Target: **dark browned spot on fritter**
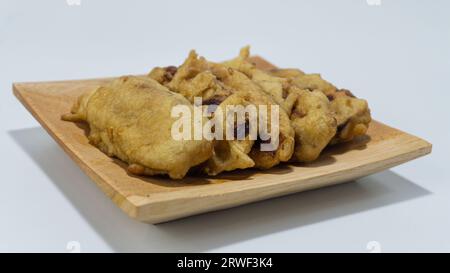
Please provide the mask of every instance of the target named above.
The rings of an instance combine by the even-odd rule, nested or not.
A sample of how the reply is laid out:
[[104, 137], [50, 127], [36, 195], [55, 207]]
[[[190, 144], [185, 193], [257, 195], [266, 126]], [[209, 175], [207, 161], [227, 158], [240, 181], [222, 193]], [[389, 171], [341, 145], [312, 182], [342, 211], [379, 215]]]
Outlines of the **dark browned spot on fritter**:
[[303, 111], [304, 110], [299, 110], [295, 109], [292, 111], [291, 118], [290, 116], [291, 120], [293, 118], [303, 118], [308, 114]]
[[341, 132], [349, 122], [349, 120], [348, 120], [343, 123], [337, 126], [337, 132]]
[[135, 87], [140, 88], [151, 88], [149, 87], [151, 86], [146, 83], [140, 83], [135, 85], [137, 86]]
[[127, 82], [129, 80], [130, 76], [123, 76], [120, 78], [123, 83]]
[[355, 98], [355, 95], [349, 90], [345, 89], [341, 89], [336, 92], [342, 92], [346, 95], [350, 97]]
[[285, 99], [287, 98], [288, 94], [288, 92], [287, 88], [283, 88], [282, 91], [282, 98]]
[[176, 73], [177, 71], [177, 67], [175, 66], [168, 66], [164, 68], [165, 70], [164, 77], [166, 81], [171, 81]]
[[282, 69], [276, 68], [272, 68], [274, 69], [270, 69], [269, 72], [275, 73], [281, 70]]
[[227, 98], [223, 96], [214, 96], [208, 99], [204, 100], [202, 104], [205, 105], [220, 105], [220, 103], [221, 103]]
[[279, 136], [279, 142], [280, 146], [282, 142], [283, 143], [286, 138], [283, 134], [280, 133]]
[[214, 96], [210, 98], [203, 101], [202, 104], [207, 106], [207, 113], [211, 113], [215, 112], [217, 108], [226, 98], [226, 96]]

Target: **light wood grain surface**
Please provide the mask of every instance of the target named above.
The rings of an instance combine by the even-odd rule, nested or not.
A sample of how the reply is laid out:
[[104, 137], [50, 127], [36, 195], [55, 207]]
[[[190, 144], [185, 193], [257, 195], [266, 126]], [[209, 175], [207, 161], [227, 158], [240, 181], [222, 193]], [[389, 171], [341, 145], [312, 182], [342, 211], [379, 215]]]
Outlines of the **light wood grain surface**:
[[[421, 139], [375, 121], [371, 123], [367, 136], [359, 138], [351, 143], [341, 144], [327, 149], [318, 160], [310, 164], [284, 164], [267, 171], [249, 170], [240, 170], [222, 174], [216, 177], [199, 176], [186, 178], [178, 182], [164, 177], [140, 177], [132, 176], [127, 173], [123, 162], [109, 157], [88, 143], [86, 135], [87, 125], [61, 121], [60, 114], [67, 113], [78, 95], [112, 79], [101, 79], [30, 83], [14, 83], [13, 89], [16, 96], [66, 152], [97, 185], [124, 211], [132, 218], [151, 223], [158, 223], [192, 215], [236, 206], [269, 198], [345, 182], [380, 171], [427, 154], [431, 152], [431, 144]], [[261, 58], [254, 56], [253, 61], [262, 68], [268, 68], [273, 66]]]

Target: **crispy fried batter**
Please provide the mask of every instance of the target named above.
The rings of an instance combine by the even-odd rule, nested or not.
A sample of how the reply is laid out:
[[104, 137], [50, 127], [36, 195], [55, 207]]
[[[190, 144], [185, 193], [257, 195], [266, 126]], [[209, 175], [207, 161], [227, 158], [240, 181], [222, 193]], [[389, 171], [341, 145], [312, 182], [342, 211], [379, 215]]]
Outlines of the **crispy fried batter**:
[[109, 85], [100, 87], [82, 96], [75, 105], [71, 115], [64, 115], [62, 119], [73, 121], [85, 121], [89, 123], [90, 129], [89, 137], [90, 142], [108, 155], [117, 157], [130, 164], [127, 171], [136, 174], [167, 174], [174, 179], [182, 179], [190, 168], [203, 162], [212, 156], [213, 150], [213, 142], [205, 140], [184, 140], [176, 141], [171, 136], [171, 127], [174, 121], [171, 116], [171, 108], [176, 105], [185, 105], [192, 108], [188, 100], [182, 96], [171, 91], [149, 78], [129, 76], [120, 78]]
[[156, 68], [151, 71], [149, 75], [151, 77], [163, 84], [171, 90], [179, 93], [188, 99], [189, 101], [194, 102], [194, 97], [202, 97], [206, 105], [209, 102], [217, 102], [222, 101], [231, 94], [231, 90], [225, 86], [219, 81], [216, 78], [209, 70], [209, 64], [203, 57], [199, 57], [195, 51], [191, 51], [188, 57], [180, 67], [176, 69], [172, 69], [169, 71], [175, 72], [168, 77], [167, 69]]
[[[281, 162], [288, 161], [292, 155], [294, 146], [294, 131], [290, 123], [287, 113], [281, 108], [279, 110], [279, 137], [278, 141], [279, 145], [275, 151], [261, 151], [258, 144], [251, 149], [250, 156], [255, 162], [255, 167], [266, 169], [276, 165]], [[261, 89], [261, 87], [255, 83], [243, 73], [235, 69], [219, 64], [211, 64], [213, 73], [224, 83], [234, 89], [236, 93], [242, 96], [254, 105], [264, 105], [268, 107], [268, 114], [270, 114], [270, 109], [271, 105], [277, 105], [273, 99]], [[270, 115], [266, 121], [268, 128], [271, 128]]]
[[303, 76], [305, 74], [299, 70], [294, 69], [284, 70], [272, 70], [271, 73], [258, 69], [248, 61], [249, 53], [249, 47], [244, 47], [240, 52], [238, 57], [224, 63], [226, 66], [234, 68], [244, 73], [266, 93], [270, 95], [290, 116], [291, 123], [295, 131], [295, 148], [294, 159], [303, 162], [313, 161], [317, 158], [336, 133], [336, 122], [326, 96], [319, 91], [311, 92], [307, 90], [304, 86], [298, 86], [293, 83], [293, 77]]
[[279, 105], [289, 114], [291, 109], [292, 105], [286, 104], [286, 99], [288, 95], [289, 83], [289, 79], [280, 77], [274, 76], [266, 72], [256, 68], [256, 66], [249, 62], [248, 59], [250, 54], [248, 46], [241, 49], [239, 55], [235, 58], [229, 61], [223, 62], [223, 65], [234, 69], [246, 75], [252, 81], [259, 86], [261, 90], [267, 94]]
[[318, 74], [306, 74], [299, 70], [291, 69], [277, 69], [269, 71], [274, 75], [290, 79], [293, 85], [301, 89], [314, 90], [318, 90], [325, 94], [330, 102], [330, 108], [334, 111], [337, 122], [337, 132], [333, 139], [329, 142], [332, 144], [349, 141], [355, 137], [366, 133], [369, 124], [371, 120], [370, 111], [367, 103], [365, 100], [356, 98], [350, 91], [343, 89], [339, 90], [333, 85], [325, 80]]
[[323, 93], [317, 90], [312, 91], [299, 89], [294, 86], [290, 92], [298, 94], [297, 101], [296, 101], [290, 117], [296, 134], [295, 140], [296, 144], [295, 149], [295, 159], [301, 162], [309, 162], [318, 158], [322, 150], [325, 148], [336, 133], [336, 121], [327, 98]]
[[[222, 119], [217, 122], [221, 122], [224, 129], [221, 140], [216, 141], [214, 149], [214, 154], [206, 163], [204, 167], [205, 172], [210, 175], [215, 175], [221, 172], [254, 167], [255, 163], [252, 158], [248, 155], [255, 141], [250, 139], [247, 135], [244, 139], [226, 140], [226, 116], [224, 115]], [[233, 94], [218, 105], [224, 114], [227, 106], [239, 105], [246, 106], [250, 104], [244, 97], [238, 94]], [[236, 121], [234, 132], [235, 136], [237, 133], [237, 128], [240, 128]]]
[[371, 121], [370, 111], [367, 104], [366, 100], [356, 98], [345, 95], [337, 96], [330, 104], [332, 109], [336, 114], [336, 119], [338, 123], [338, 130], [336, 135], [330, 143], [333, 144], [349, 141], [358, 136], [363, 135], [367, 132], [368, 126]]
[[[203, 97], [203, 104], [213, 104], [218, 105], [223, 108], [227, 105], [246, 105], [250, 104], [257, 105], [276, 105], [276, 103], [256, 84], [245, 75], [236, 70], [230, 69], [225, 65], [208, 62], [203, 58], [199, 56], [192, 50], [185, 62], [178, 68], [171, 81], [164, 83], [168, 88], [183, 95], [192, 102], [194, 97]], [[283, 161], [289, 160], [293, 152], [294, 140], [294, 133], [289, 121], [288, 115], [281, 109], [280, 126], [279, 148], [276, 151], [266, 152], [259, 151], [259, 147], [252, 149], [254, 141], [246, 140], [230, 140], [218, 141], [215, 145], [215, 154], [208, 162], [205, 167], [206, 172], [213, 175], [221, 172], [221, 171], [252, 167], [263, 168], [269, 168]], [[164, 74], [155, 70], [150, 73], [153, 77], [158, 78], [158, 74]]]
[[[241, 105], [250, 104], [241, 96], [233, 95], [233, 90], [219, 81], [210, 69], [210, 65], [203, 57], [199, 57], [195, 51], [191, 51], [188, 57], [180, 67], [176, 71], [170, 81], [161, 81], [170, 89], [181, 94], [193, 103], [195, 97], [201, 97], [203, 100], [203, 105], [218, 105], [225, 111], [226, 105]], [[214, 154], [204, 165], [204, 171], [210, 175], [216, 175], [224, 171], [228, 171], [253, 167], [256, 163], [247, 155], [250, 151], [254, 141], [247, 140], [219, 140], [214, 143]], [[149, 76], [158, 79], [165, 79], [159, 75], [165, 74], [160, 68], [152, 70]]]
[[276, 68], [268, 71], [268, 73], [274, 76], [284, 78], [292, 78], [300, 76], [305, 74], [304, 72], [299, 69], [291, 68], [284, 69]]
[[172, 80], [173, 77], [177, 71], [177, 67], [175, 66], [168, 66], [163, 68], [161, 67], [156, 67], [147, 75], [151, 78], [164, 85], [165, 84]]
[[[145, 77], [124, 77], [79, 96], [70, 113], [61, 117], [68, 121], [84, 121], [90, 125], [89, 141], [109, 156], [114, 156], [128, 163], [128, 172], [141, 175], [166, 174], [175, 179], [183, 178], [192, 167], [197, 170], [201, 170], [209, 175], [216, 175], [224, 171], [255, 167], [261, 169], [268, 169], [282, 162], [291, 161], [309, 162], [318, 158], [322, 150], [328, 145], [352, 140], [354, 137], [365, 134], [371, 121], [370, 111], [365, 100], [356, 98], [350, 91], [337, 88], [317, 74], [307, 74], [298, 69], [281, 69], [261, 70], [249, 61], [250, 52], [248, 47], [243, 47], [237, 58], [221, 63], [213, 63], [191, 51], [181, 66], [156, 67]], [[202, 104], [207, 106], [207, 112], [213, 112], [212, 117], [218, 117], [218, 113], [211, 109], [218, 107], [225, 114], [229, 106], [246, 106], [267, 107], [267, 119], [258, 112], [257, 117], [246, 116], [245, 121], [233, 121], [232, 127], [235, 136], [244, 132], [244, 138], [227, 140], [225, 116], [216, 120], [214, 132], [219, 132], [215, 128], [224, 128], [222, 140], [174, 140], [171, 134], [172, 124], [176, 121], [171, 116], [171, 108], [176, 105], [186, 105], [192, 110], [200, 106], [194, 105], [196, 97], [202, 97]], [[258, 127], [263, 123], [269, 129], [273, 127], [271, 110], [275, 107], [279, 107], [278, 118], [279, 134], [268, 139], [257, 133], [257, 139], [251, 138], [249, 132], [255, 117]], [[279, 144], [272, 151], [262, 151], [261, 146], [272, 142]], [[202, 118], [203, 125], [209, 119]]]

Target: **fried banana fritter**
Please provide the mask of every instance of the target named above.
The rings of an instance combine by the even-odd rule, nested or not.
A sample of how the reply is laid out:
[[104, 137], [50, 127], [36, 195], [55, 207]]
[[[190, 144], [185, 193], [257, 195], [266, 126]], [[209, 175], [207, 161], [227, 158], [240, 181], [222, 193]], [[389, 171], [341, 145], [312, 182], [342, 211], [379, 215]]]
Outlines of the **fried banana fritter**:
[[[255, 162], [255, 167], [263, 169], [270, 168], [282, 162], [288, 161], [291, 157], [293, 153], [294, 143], [294, 131], [290, 123], [287, 113], [279, 106], [279, 117], [278, 121], [279, 131], [279, 135], [277, 140], [278, 146], [274, 151], [261, 151], [260, 147], [261, 143], [261, 140], [257, 140], [255, 145], [250, 152], [250, 156]], [[243, 73], [235, 69], [219, 64], [211, 64], [213, 73], [222, 81], [227, 85], [234, 89], [234, 92], [242, 96], [248, 101], [255, 105], [261, 106], [263, 105], [268, 107], [268, 116], [266, 122], [268, 128], [271, 128], [270, 116], [271, 106], [277, 105], [275, 101], [267, 94], [255, 83]]]
[[[149, 76], [157, 80], [175, 92], [179, 93], [185, 97], [193, 103], [195, 97], [201, 97], [203, 105], [214, 105], [222, 108], [224, 112], [227, 105], [247, 105], [250, 103], [238, 95], [233, 95], [233, 90], [218, 79], [212, 72], [210, 68], [210, 64], [202, 57], [198, 56], [195, 51], [191, 51], [186, 59], [180, 67], [176, 69], [175, 73], [167, 78], [167, 69], [161, 68], [156, 68], [151, 71]], [[254, 142], [248, 139], [243, 140], [219, 140], [214, 143], [214, 152], [211, 158], [204, 164], [203, 171], [210, 175], [216, 175], [224, 171], [254, 167], [255, 163], [248, 155]], [[221, 124], [226, 124], [223, 120]]]
[[[214, 149], [214, 155], [208, 160], [204, 166], [204, 171], [210, 175], [215, 175], [225, 171], [229, 171], [237, 169], [242, 169], [254, 167], [255, 163], [249, 154], [255, 141], [250, 139], [247, 135], [244, 139], [226, 140], [226, 131], [223, 129], [222, 140], [216, 141]], [[251, 103], [238, 94], [233, 94], [218, 105], [224, 114], [227, 106], [239, 105], [246, 106]], [[219, 120], [220, 121], [224, 129], [226, 124], [226, 116], [223, 116], [223, 118]], [[236, 129], [242, 127], [236, 123]], [[232, 132], [236, 135], [237, 131]], [[245, 123], [244, 126], [245, 131]]]
[[295, 131], [295, 140], [296, 144], [295, 149], [295, 159], [301, 162], [309, 162], [318, 158], [322, 150], [327, 146], [330, 141], [336, 134], [336, 120], [330, 107], [327, 97], [321, 92], [317, 90], [311, 91], [293, 87], [290, 92], [297, 94], [298, 96], [293, 108], [290, 118]]
[[[307, 74], [298, 69], [280, 69], [262, 70], [249, 60], [250, 52], [249, 47], [243, 47], [236, 58], [220, 63], [211, 62], [191, 51], [185, 61], [179, 66], [156, 67], [145, 77], [123, 77], [80, 96], [69, 114], [63, 115], [63, 120], [88, 122], [90, 128], [89, 141], [109, 156], [114, 156], [128, 163], [128, 171], [133, 174], [144, 175], [166, 174], [173, 179], [183, 178], [191, 168], [213, 176], [225, 171], [250, 168], [268, 169], [280, 163], [289, 161], [310, 162], [318, 158], [327, 145], [350, 141], [355, 137], [366, 133], [371, 117], [367, 102], [354, 96], [350, 91], [337, 88], [317, 74]], [[213, 119], [212, 133], [222, 137], [218, 139], [186, 140], [175, 140], [171, 133], [175, 118], [171, 117], [171, 108], [177, 105], [187, 106], [190, 110], [199, 109], [210, 116], [201, 118], [204, 124]], [[219, 112], [226, 113], [230, 106], [253, 106], [266, 108], [268, 117], [257, 111], [256, 117], [246, 113], [245, 120], [233, 120], [231, 125], [225, 116], [220, 117]], [[263, 126], [270, 130], [276, 121], [279, 133], [268, 138], [259, 131], [253, 132], [255, 122], [258, 127]], [[232, 126], [232, 134], [245, 137], [228, 139], [228, 126]], [[260, 149], [276, 142], [272, 150]], [[279, 109], [277, 117], [270, 111], [275, 108]], [[200, 106], [197, 97], [202, 98]]]
[[[371, 122], [371, 117], [369, 108], [366, 100], [356, 98], [352, 96], [345, 90], [338, 90], [330, 103], [331, 108], [336, 114], [336, 118], [338, 125], [338, 130], [336, 135], [330, 143], [334, 144], [342, 142], [350, 141], [357, 136], [363, 135], [367, 132], [369, 123]], [[342, 94], [344, 95], [337, 95]]]
[[335, 113], [335, 117], [337, 121], [337, 130], [336, 134], [330, 142], [332, 144], [349, 141], [355, 137], [366, 133], [371, 119], [370, 111], [367, 103], [365, 100], [357, 98], [349, 91], [344, 89], [339, 89], [325, 80], [318, 74], [306, 74], [300, 70], [292, 69], [272, 69], [269, 73], [276, 76], [284, 77], [291, 80], [291, 84], [301, 89], [312, 90], [318, 90], [325, 94], [330, 102], [330, 109]]
[[289, 114], [291, 109], [292, 105], [286, 105], [286, 99], [288, 95], [287, 91], [289, 87], [289, 80], [285, 78], [274, 76], [261, 70], [256, 68], [253, 64], [248, 61], [250, 54], [249, 48], [248, 46], [241, 49], [239, 55], [235, 58], [229, 61], [224, 62], [223, 65], [234, 69], [246, 75], [253, 82], [258, 85], [260, 90], [271, 96], [274, 101], [279, 105]]
[[[149, 76], [159, 81], [170, 89], [183, 95], [192, 102], [195, 97], [202, 97], [204, 105], [215, 104], [224, 109], [228, 105], [269, 105], [278, 105], [256, 84], [244, 74], [236, 70], [221, 64], [209, 62], [191, 51], [187, 59], [177, 70], [170, 81], [166, 81], [167, 77], [165, 69], [159, 68], [152, 70]], [[247, 139], [243, 140], [229, 140], [217, 141], [214, 154], [205, 166], [205, 172], [213, 175], [225, 171], [241, 168], [255, 167], [265, 169], [289, 160], [293, 152], [294, 140], [294, 133], [287, 114], [281, 109], [279, 145], [274, 151], [259, 151], [260, 140], [256, 140], [256, 146], [252, 149], [255, 141]]]
[[85, 121], [89, 124], [90, 132], [88, 137], [90, 142], [108, 155], [116, 157], [130, 164], [127, 171], [136, 174], [153, 175], [158, 174], [167, 174], [174, 179], [183, 178], [190, 168], [204, 162], [213, 155], [213, 142], [205, 140], [184, 140], [176, 141], [171, 136], [171, 126], [175, 120], [171, 116], [171, 108], [176, 105], [185, 105], [189, 107], [193, 107], [186, 98], [169, 90], [150, 78], [129, 76], [121, 78], [108, 85], [100, 87], [82, 96], [74, 106], [71, 114], [62, 116], [64, 120], [75, 121]]
[[172, 91], [179, 93], [193, 103], [194, 101], [194, 97], [202, 97], [206, 104], [212, 102], [216, 103], [222, 101], [231, 94], [231, 90], [222, 84], [209, 70], [209, 64], [203, 57], [199, 57], [195, 51], [191, 51], [188, 57], [179, 68], [168, 67], [166, 68], [154, 68], [148, 76], [163, 84]]
[[225, 62], [224, 65], [237, 69], [246, 75], [266, 93], [270, 95], [286, 112], [290, 117], [291, 123], [295, 132], [295, 148], [294, 159], [301, 162], [307, 162], [315, 160], [319, 156], [321, 151], [326, 147], [335, 134], [337, 125], [328, 101], [327, 97], [319, 91], [310, 91], [293, 83], [291, 77], [295, 77], [305, 74], [299, 70], [294, 69], [284, 70], [278, 70], [278, 74], [272, 74], [257, 68], [248, 61], [249, 55], [249, 47], [244, 47], [240, 52], [238, 57], [230, 61]]

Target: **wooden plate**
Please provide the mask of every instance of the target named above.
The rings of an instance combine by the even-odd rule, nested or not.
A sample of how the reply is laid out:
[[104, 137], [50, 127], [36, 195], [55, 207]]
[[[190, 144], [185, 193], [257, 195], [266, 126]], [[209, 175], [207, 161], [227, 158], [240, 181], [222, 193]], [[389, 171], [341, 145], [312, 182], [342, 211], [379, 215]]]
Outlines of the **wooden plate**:
[[[234, 171], [214, 177], [188, 177], [180, 181], [174, 181], [164, 177], [137, 177], [127, 174], [124, 163], [116, 159], [110, 158], [88, 143], [86, 135], [87, 126], [59, 120], [61, 115], [68, 112], [77, 96], [98, 85], [113, 79], [102, 79], [30, 83], [14, 83], [13, 88], [15, 95], [86, 174], [124, 211], [132, 218], [151, 223], [158, 223], [205, 212], [227, 208], [274, 197], [344, 182], [374, 173], [427, 154], [431, 152], [431, 144], [421, 139], [375, 121], [371, 123], [367, 136], [359, 138], [353, 142], [328, 148], [318, 160], [311, 164], [281, 165], [267, 171], [247, 170]], [[259, 57], [254, 57], [253, 61], [261, 68], [269, 68], [273, 66]]]

